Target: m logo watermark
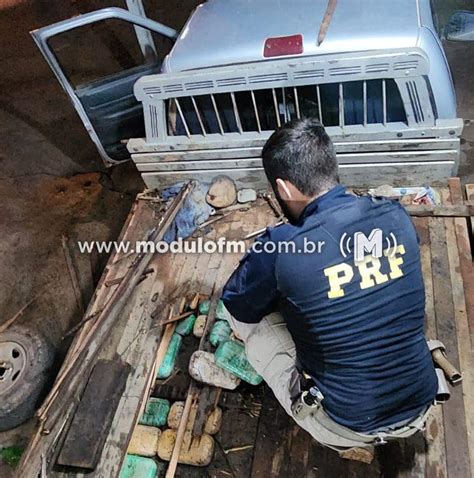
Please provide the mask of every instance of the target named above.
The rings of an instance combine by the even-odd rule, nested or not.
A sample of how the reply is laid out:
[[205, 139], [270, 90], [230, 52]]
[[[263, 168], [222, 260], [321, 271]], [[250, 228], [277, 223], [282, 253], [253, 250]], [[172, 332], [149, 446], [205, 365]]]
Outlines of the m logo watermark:
[[[357, 232], [352, 236], [350, 236], [346, 233], [343, 234], [340, 241], [340, 249], [341, 253], [345, 258], [353, 252], [355, 262], [362, 262], [366, 256], [370, 255], [374, 258], [380, 259], [384, 254], [384, 242], [383, 231], [378, 228], [372, 230], [368, 237], [362, 232]], [[385, 238], [388, 249], [396, 250], [397, 246], [397, 242], [395, 234], [391, 233], [388, 237]]]

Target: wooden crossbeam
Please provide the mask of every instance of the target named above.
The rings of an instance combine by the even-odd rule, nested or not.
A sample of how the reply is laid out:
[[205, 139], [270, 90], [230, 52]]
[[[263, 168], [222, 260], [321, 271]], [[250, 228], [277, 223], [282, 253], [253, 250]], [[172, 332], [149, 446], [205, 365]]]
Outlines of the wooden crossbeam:
[[410, 215], [416, 217], [470, 217], [474, 215], [474, 204], [465, 203], [467, 204], [443, 205], [413, 205], [405, 206], [405, 208]]

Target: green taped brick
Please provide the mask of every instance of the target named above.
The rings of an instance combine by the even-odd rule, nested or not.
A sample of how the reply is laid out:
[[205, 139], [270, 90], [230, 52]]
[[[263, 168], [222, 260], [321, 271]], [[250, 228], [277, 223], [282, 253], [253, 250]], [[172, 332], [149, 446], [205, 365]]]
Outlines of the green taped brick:
[[139, 424], [144, 425], [157, 427], [159, 428], [167, 423], [167, 419], [170, 409], [170, 403], [167, 399], [157, 398], [151, 397], [147, 402], [145, 410], [140, 420], [139, 419]]
[[211, 331], [209, 339], [213, 346], [217, 346], [221, 343], [229, 339], [232, 331], [230, 326], [227, 321], [219, 320], [214, 325]]
[[164, 379], [169, 377], [173, 371], [176, 361], [182, 342], [182, 336], [177, 333], [173, 333], [167, 350], [163, 359], [163, 361], [157, 373], [156, 379]]
[[196, 316], [194, 314], [180, 321], [176, 327], [175, 332], [183, 336], [189, 335], [192, 331], [196, 320]]
[[210, 300], [203, 300], [199, 305], [199, 313], [202, 315], [207, 315], [209, 311], [210, 307]]
[[229, 321], [228, 320], [230, 315], [225, 306], [222, 300], [219, 300], [217, 307], [216, 314], [216, 319]]
[[135, 455], [127, 454], [123, 465], [120, 474], [120, 478], [156, 478], [158, 474], [158, 468], [156, 463], [153, 459], [142, 457]]
[[228, 340], [228, 341], [221, 343], [215, 353], [215, 361], [217, 365], [221, 367], [245, 381], [253, 385], [258, 385], [262, 382], [263, 378], [258, 374], [247, 360], [243, 343], [232, 340]]
[[[228, 320], [230, 315], [221, 299], [219, 300], [216, 311], [216, 319], [221, 320]], [[210, 307], [210, 300], [206, 300], [202, 302], [201, 302], [199, 306], [199, 310], [200, 314], [204, 315], [208, 315]]]

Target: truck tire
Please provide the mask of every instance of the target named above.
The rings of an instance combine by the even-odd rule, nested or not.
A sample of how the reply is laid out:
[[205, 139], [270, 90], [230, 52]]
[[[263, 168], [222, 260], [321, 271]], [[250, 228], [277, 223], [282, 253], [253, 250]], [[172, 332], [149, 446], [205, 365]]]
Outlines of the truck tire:
[[35, 329], [28, 327], [15, 325], [10, 327], [0, 335], [0, 432], [14, 428], [32, 417], [43, 394], [48, 381], [54, 357], [53, 348]]

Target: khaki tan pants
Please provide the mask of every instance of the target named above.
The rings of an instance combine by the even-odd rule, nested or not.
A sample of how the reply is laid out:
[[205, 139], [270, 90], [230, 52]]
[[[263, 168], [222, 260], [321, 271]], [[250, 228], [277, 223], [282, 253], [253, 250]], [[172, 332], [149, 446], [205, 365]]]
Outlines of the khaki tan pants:
[[248, 360], [269, 386], [284, 409], [296, 422], [300, 426], [312, 435], [315, 440], [324, 445], [339, 451], [354, 447], [362, 447], [367, 446], [367, 442], [353, 440], [336, 433], [336, 430], [340, 432], [342, 427], [334, 422], [324, 411], [321, 407], [313, 414], [302, 420], [295, 419], [291, 410], [292, 394], [299, 377], [299, 373], [296, 366], [296, 351], [294, 342], [280, 313], [273, 313], [263, 318], [259, 324], [247, 324], [239, 322], [230, 317], [229, 322], [235, 333], [244, 341]]

